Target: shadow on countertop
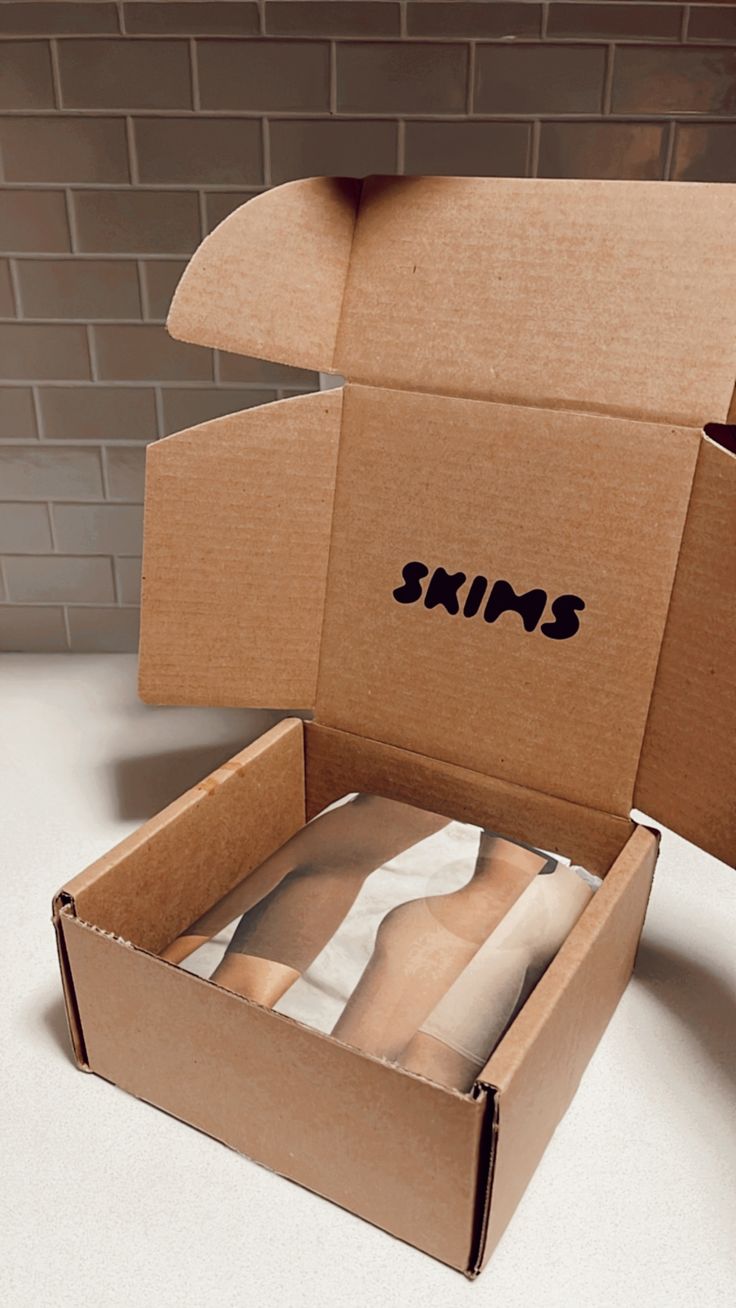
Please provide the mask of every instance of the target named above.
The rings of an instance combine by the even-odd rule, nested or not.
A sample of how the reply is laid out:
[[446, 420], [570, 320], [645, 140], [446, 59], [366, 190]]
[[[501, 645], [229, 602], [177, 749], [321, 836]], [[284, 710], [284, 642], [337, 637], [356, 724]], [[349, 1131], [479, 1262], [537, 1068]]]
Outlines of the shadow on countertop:
[[240, 729], [229, 738], [200, 745], [188, 745], [165, 751], [117, 759], [111, 765], [118, 816], [123, 819], [144, 821], [152, 817], [262, 735], [285, 716], [303, 716], [296, 712], [288, 714], [272, 710], [249, 711], [247, 720], [238, 723]]
[[632, 983], [642, 987], [678, 1021], [711, 1064], [715, 1075], [727, 1083], [732, 1093], [736, 1086], [736, 987], [731, 987], [704, 964], [689, 957], [666, 941], [650, 937], [641, 940]]

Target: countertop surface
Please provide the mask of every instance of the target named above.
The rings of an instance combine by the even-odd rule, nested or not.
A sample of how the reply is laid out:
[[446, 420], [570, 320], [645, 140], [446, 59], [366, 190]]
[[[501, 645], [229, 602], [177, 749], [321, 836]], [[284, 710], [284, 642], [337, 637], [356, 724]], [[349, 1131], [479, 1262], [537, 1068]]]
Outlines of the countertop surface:
[[0, 658], [1, 812], [0, 864], [5, 926], [1, 955], [4, 992], [0, 1040], [2, 1111], [0, 1301], [11, 1308], [133, 1304], [168, 1308], [205, 1305], [409, 1305], [416, 1307], [493, 1304], [495, 1308], [570, 1308], [575, 1305], [711, 1308], [736, 1302], [736, 873], [666, 832], [635, 975], [504, 1238], [481, 1278], [474, 1283], [94, 1076], [80, 1074], [70, 1060], [50, 918], [50, 898], [63, 882], [279, 718], [269, 711], [149, 709], [136, 700], [134, 658], [114, 655], [60, 656], [7, 655]]

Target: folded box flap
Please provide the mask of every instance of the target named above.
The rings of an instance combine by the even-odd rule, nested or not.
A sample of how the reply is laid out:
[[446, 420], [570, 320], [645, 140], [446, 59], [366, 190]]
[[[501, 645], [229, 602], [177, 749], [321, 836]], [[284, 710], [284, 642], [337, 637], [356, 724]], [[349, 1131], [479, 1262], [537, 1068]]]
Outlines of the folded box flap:
[[204, 241], [191, 260], [177, 288], [166, 324], [171, 335], [184, 341], [315, 370], [331, 369], [361, 185], [350, 179], [319, 178], [289, 183], [255, 198], [228, 216]]
[[634, 798], [638, 807], [730, 865], [736, 865], [736, 456], [704, 437], [700, 448], [644, 740]]
[[147, 455], [141, 634], [139, 671], [142, 698], [156, 703], [234, 705], [309, 708], [314, 703], [332, 511], [342, 391], [300, 397], [233, 414], [183, 432], [150, 446]]
[[576, 409], [693, 425], [726, 420], [736, 378], [736, 185], [523, 179], [431, 178], [372, 178], [363, 184], [330, 178], [289, 183], [253, 200], [226, 219], [196, 252], [176, 294], [168, 324], [173, 335], [188, 341], [344, 375], [351, 381], [552, 408]]

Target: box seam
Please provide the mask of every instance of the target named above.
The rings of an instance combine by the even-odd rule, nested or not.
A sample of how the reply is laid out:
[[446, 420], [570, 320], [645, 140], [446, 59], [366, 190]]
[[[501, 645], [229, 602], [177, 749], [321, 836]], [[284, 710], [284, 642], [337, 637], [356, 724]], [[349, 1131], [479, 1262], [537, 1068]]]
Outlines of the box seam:
[[541, 790], [485, 772], [477, 772], [447, 759], [435, 758], [394, 742], [360, 734], [321, 720], [316, 712], [311, 723], [321, 729], [335, 732], [353, 739], [383, 746], [431, 763], [437, 763], [464, 773], [470, 773], [512, 788], [554, 801], [572, 806], [581, 811], [628, 823], [632, 820], [628, 813], [619, 813], [585, 804], [568, 797]]
[[468, 1279], [473, 1280], [479, 1275], [482, 1268], [488, 1232], [499, 1126], [499, 1092], [491, 1083], [478, 1081], [475, 1092], [478, 1098], [485, 1095], [486, 1101], [480, 1133], [475, 1208], [468, 1269], [465, 1274]]
[[62, 915], [76, 918], [76, 908], [73, 897], [69, 892], [62, 890], [54, 898], [52, 905], [52, 919], [55, 932], [65, 1009], [70, 1039], [75, 1062], [79, 1070], [90, 1070], [80, 1013], [71, 966], [63, 934]]

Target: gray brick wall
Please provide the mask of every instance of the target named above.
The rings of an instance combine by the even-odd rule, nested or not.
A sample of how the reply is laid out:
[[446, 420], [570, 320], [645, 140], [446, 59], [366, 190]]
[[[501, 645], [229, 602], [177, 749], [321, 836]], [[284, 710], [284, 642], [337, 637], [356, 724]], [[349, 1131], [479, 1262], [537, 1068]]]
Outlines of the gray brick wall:
[[732, 3], [559, 3], [417, 0], [216, 2], [0, 3], [0, 247], [0, 650], [132, 650], [137, 638], [144, 445], [180, 427], [317, 386], [316, 375], [188, 347], [168, 340], [163, 325], [169, 298], [188, 256], [206, 232], [246, 198], [284, 180], [316, 174], [431, 173], [736, 180], [736, 6]]

